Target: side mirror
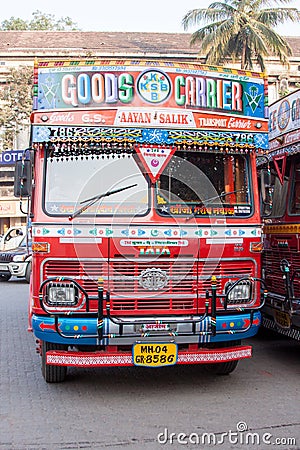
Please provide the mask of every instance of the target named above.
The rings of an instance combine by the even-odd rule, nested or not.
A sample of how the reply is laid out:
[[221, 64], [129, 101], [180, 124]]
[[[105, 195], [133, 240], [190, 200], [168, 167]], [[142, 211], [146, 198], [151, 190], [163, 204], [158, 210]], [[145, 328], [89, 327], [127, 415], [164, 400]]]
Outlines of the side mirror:
[[32, 164], [30, 159], [16, 161], [15, 166], [14, 189], [14, 197], [30, 197], [32, 189]]

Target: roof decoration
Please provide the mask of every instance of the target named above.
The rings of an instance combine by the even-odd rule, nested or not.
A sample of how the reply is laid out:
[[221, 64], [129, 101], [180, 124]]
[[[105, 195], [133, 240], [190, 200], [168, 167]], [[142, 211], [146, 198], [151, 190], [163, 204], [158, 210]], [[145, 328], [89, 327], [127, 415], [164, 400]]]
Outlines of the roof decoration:
[[263, 153], [268, 147], [268, 142], [266, 134], [259, 134], [232, 132], [213, 132], [193, 130], [165, 130], [133, 128], [80, 127], [74, 132], [74, 127], [57, 127], [37, 126], [33, 128], [33, 141], [38, 149], [39, 144], [46, 144], [46, 147], [55, 149], [54, 153], [77, 156], [80, 155], [102, 155], [114, 153], [131, 153], [133, 145], [161, 146], [176, 147], [177, 150], [189, 151], [190, 150], [215, 152], [246, 153], [254, 150], [259, 153]]

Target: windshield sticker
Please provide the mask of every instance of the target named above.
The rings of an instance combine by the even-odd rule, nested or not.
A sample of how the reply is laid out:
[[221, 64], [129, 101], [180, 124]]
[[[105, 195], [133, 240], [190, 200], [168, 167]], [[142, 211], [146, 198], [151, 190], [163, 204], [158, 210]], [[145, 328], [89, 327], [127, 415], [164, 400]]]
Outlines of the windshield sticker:
[[158, 210], [161, 215], [186, 215], [191, 217], [189, 218], [207, 216], [224, 216], [228, 217], [235, 216], [246, 216], [250, 215], [251, 211], [251, 205], [247, 205], [221, 206], [213, 206], [209, 207], [194, 205], [189, 205], [176, 204], [172, 205], [165, 205], [159, 206]]
[[[134, 204], [131, 205], [127, 203], [126, 205], [118, 204], [97, 205], [89, 207], [86, 214], [108, 215], [119, 214], [117, 215], [123, 214], [127, 215], [136, 214], [143, 214], [146, 212], [141, 210], [138, 205]], [[53, 202], [46, 202], [46, 209], [49, 213], [54, 215], [61, 214], [68, 214], [72, 215], [74, 212], [74, 203], [70, 203], [64, 202], [65, 203]]]
[[176, 240], [147, 240], [143, 239], [139, 240], [127, 239], [123, 239], [119, 242], [121, 246], [130, 247], [151, 247], [149, 246], [156, 247], [169, 247], [173, 246], [180, 247], [184, 247], [188, 246], [188, 241], [184, 239]]
[[136, 151], [147, 173], [150, 177], [152, 183], [155, 183], [166, 166], [174, 153], [177, 147], [169, 147], [147, 146], [136, 146]]

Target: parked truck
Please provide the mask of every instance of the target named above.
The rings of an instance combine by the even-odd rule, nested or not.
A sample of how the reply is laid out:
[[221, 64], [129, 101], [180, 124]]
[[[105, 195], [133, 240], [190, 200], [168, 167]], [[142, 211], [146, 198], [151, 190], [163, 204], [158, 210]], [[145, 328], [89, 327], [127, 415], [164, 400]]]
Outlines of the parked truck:
[[263, 310], [263, 326], [268, 329], [300, 341], [300, 202], [300, 91], [299, 89], [270, 105], [270, 119], [269, 123], [270, 149], [267, 155], [261, 177], [262, 189], [262, 200], [264, 223], [264, 231], [263, 238], [264, 244], [262, 273], [268, 292]]
[[97, 60], [41, 60], [36, 62], [34, 77], [34, 103], [30, 146], [16, 168], [15, 195], [29, 199], [29, 214], [32, 226], [32, 276], [29, 302], [30, 326], [38, 343], [43, 375], [47, 382], [59, 382], [65, 379], [68, 366], [83, 367], [128, 366], [159, 367], [177, 364], [203, 364], [211, 371], [226, 375], [234, 370], [239, 360], [252, 356], [251, 346], [241, 341], [256, 334], [261, 320], [261, 222], [255, 157], [266, 150], [268, 138], [266, 102], [267, 80], [263, 74], [172, 60], [161, 61], [134, 58], [113, 60], [109, 58]]

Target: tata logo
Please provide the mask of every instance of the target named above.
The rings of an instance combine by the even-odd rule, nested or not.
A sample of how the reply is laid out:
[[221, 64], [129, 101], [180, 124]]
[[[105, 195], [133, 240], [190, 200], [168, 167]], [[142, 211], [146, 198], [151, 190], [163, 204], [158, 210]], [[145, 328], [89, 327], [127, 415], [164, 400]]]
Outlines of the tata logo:
[[160, 256], [164, 255], [166, 256], [170, 256], [170, 252], [169, 248], [165, 247], [161, 248], [162, 247], [141, 247], [140, 250], [140, 256]]
[[139, 283], [141, 287], [147, 290], [156, 291], [164, 289], [168, 283], [169, 277], [166, 272], [159, 268], [148, 268], [144, 270], [143, 270], [139, 276], [138, 279], [139, 279]]

